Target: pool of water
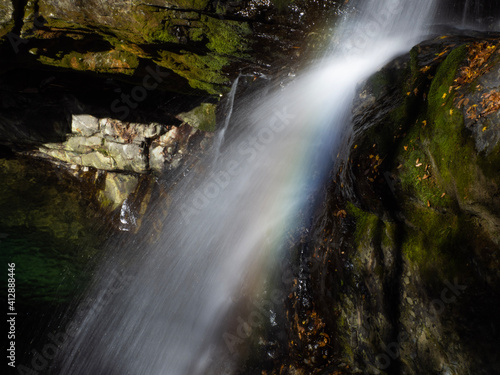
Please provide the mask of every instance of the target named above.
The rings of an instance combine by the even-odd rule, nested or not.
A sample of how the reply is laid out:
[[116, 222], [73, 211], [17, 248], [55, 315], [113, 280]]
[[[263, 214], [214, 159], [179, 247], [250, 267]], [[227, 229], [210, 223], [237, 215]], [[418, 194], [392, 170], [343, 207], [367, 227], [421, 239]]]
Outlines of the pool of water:
[[47, 368], [53, 355], [52, 350], [60, 347], [53, 342], [65, 324], [63, 318], [71, 308], [71, 304], [84, 290], [98, 261], [104, 243], [112, 231], [93, 199], [93, 186], [76, 178], [66, 171], [49, 163], [28, 158], [16, 157], [4, 153], [0, 158], [0, 264], [2, 271], [0, 296], [3, 306], [7, 310], [7, 282], [8, 264], [15, 264], [15, 328], [16, 364], [35, 370], [37, 366], [43, 371], [43, 366]]

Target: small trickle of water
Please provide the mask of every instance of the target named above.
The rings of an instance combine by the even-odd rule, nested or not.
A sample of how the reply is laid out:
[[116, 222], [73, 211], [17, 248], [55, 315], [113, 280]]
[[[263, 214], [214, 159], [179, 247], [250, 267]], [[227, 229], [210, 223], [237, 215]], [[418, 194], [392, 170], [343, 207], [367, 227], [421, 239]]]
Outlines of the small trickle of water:
[[223, 125], [218, 131], [214, 143], [213, 147], [216, 158], [215, 163], [217, 162], [217, 158], [220, 153], [220, 149], [224, 141], [226, 131], [228, 127], [231, 120], [234, 106], [234, 102], [236, 93], [238, 87], [240, 76], [238, 76], [234, 81], [231, 88], [224, 105], [225, 115]]
[[465, 3], [462, 14], [462, 23], [461, 21], [462, 27], [465, 27], [467, 25], [467, 21], [468, 17], [467, 17], [469, 10], [469, 4], [470, 0], [466, 0]]

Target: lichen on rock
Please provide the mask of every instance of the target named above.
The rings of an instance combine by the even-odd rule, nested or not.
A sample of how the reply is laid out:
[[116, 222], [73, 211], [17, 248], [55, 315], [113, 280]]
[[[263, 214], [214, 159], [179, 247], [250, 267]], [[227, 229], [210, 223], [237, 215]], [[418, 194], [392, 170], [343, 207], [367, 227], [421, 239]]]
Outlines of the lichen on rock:
[[192, 127], [203, 131], [207, 131], [211, 132], [215, 131], [216, 127], [216, 105], [209, 103], [202, 103], [201, 105], [195, 108], [188, 112], [185, 112], [178, 114], [178, 118], [185, 123]]

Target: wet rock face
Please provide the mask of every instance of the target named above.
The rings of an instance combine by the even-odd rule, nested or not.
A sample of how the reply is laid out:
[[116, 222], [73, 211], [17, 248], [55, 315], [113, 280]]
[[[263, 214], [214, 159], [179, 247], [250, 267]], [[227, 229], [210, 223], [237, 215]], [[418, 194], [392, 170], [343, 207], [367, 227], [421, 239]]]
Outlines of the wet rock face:
[[440, 15], [440, 19], [453, 22], [453, 24], [459, 24], [464, 23], [464, 26], [472, 26], [476, 29], [491, 30], [498, 30], [498, 17], [500, 14], [500, 8], [497, 2], [493, 2], [477, 0], [447, 0], [440, 2], [438, 9]]
[[315, 374], [331, 373], [344, 374], [492, 374], [498, 372], [500, 360], [498, 353], [500, 322], [498, 315], [500, 304], [499, 180], [498, 171], [500, 167], [497, 118], [500, 109], [498, 73], [500, 69], [500, 35], [474, 33], [466, 36], [440, 35], [413, 48], [410, 53], [399, 57], [361, 84], [352, 111], [353, 130], [341, 169], [335, 177], [306, 241], [292, 252], [296, 267], [300, 269], [287, 293], [285, 319], [288, 333], [282, 345], [283, 355], [274, 357], [274, 374], [284, 373]]
[[414, 47], [409, 55], [402, 56], [383, 68], [361, 86], [353, 111], [354, 134], [350, 140], [349, 161], [345, 163], [330, 191], [324, 212], [318, 216], [312, 243], [312, 257], [324, 266], [311, 277], [310, 288], [317, 315], [326, 322], [325, 333], [336, 338], [338, 358], [355, 373], [420, 374], [465, 373], [490, 374], [498, 371], [498, 352], [500, 321], [498, 317], [500, 289], [499, 204], [498, 114], [500, 109], [498, 72], [500, 68], [500, 35], [475, 35], [459, 37], [443, 35]]
[[28, 2], [24, 8], [15, 10], [21, 15], [14, 31], [9, 33], [13, 18], [9, 16], [13, 4], [5, 1], [1, 9], [7, 9], [0, 21], [2, 33], [8, 35], [3, 39], [2, 54], [16, 61], [20, 59], [31, 67], [41, 65], [87, 72], [95, 72], [113, 75], [125, 75], [138, 84], [145, 76], [144, 66], [154, 64], [169, 70], [171, 76], [161, 82], [161, 88], [176, 92], [220, 94], [227, 91], [232, 78], [242, 69], [251, 72], [266, 72], [271, 64], [297, 57], [297, 51], [319, 19], [327, 20], [335, 15], [339, 7], [336, 1], [320, 2], [310, 0], [270, 2], [241, 0], [236, 2], [197, 0], [154, 1], [146, 3], [138, 1], [62, 1], [44, 0], [37, 2]]
[[14, 25], [14, 8], [12, 0], [0, 0], [0, 39], [6, 34], [11, 31]]

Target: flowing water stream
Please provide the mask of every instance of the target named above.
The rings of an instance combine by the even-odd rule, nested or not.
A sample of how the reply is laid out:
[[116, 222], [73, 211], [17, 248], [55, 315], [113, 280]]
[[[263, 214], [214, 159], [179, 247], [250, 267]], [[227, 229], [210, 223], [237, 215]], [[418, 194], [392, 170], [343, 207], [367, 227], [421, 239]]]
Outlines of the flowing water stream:
[[239, 82], [234, 83], [228, 102], [228, 116], [216, 140], [215, 154], [198, 171], [190, 173], [179, 182], [170, 196], [171, 202], [165, 215], [153, 218], [162, 229], [159, 236], [153, 228], [139, 241], [117, 245], [113, 251], [120, 260], [114, 271], [111, 261], [95, 276], [95, 290], [81, 306], [75, 339], [64, 352], [60, 374], [180, 375], [235, 373], [232, 357], [218, 357], [224, 343], [221, 337], [234, 317], [235, 301], [242, 292], [251, 293], [259, 288], [274, 260], [279, 257], [285, 231], [295, 225], [297, 212], [307, 209], [307, 200], [316, 193], [332, 168], [340, 139], [345, 133], [356, 85], [397, 54], [405, 51], [425, 36], [426, 25], [433, 20], [435, 0], [366, 0], [360, 2], [349, 16], [339, 24], [332, 47], [323, 59], [283, 88], [272, 88], [244, 100], [233, 100]]

